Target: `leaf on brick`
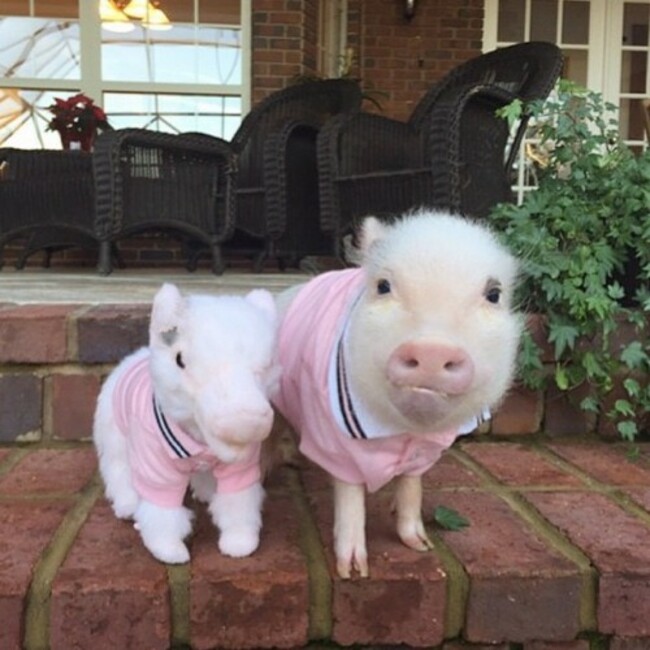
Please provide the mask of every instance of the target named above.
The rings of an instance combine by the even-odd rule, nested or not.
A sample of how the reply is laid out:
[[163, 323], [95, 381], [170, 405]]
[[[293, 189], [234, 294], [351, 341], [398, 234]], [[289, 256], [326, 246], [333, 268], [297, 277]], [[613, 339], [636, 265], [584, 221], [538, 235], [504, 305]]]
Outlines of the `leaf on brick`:
[[469, 521], [455, 510], [441, 505], [435, 508], [434, 513], [434, 521], [442, 528], [449, 531], [458, 531], [470, 525]]

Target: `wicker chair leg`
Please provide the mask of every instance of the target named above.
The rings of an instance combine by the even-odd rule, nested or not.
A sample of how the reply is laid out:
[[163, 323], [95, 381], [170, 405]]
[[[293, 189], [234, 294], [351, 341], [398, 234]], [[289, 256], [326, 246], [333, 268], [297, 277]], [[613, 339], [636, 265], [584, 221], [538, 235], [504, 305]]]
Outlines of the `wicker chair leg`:
[[101, 275], [109, 275], [112, 271], [112, 246], [110, 241], [101, 241], [99, 246], [98, 271]]
[[225, 269], [225, 263], [223, 259], [221, 248], [219, 244], [212, 244], [211, 248], [212, 254], [212, 272], [216, 275], [222, 275]]

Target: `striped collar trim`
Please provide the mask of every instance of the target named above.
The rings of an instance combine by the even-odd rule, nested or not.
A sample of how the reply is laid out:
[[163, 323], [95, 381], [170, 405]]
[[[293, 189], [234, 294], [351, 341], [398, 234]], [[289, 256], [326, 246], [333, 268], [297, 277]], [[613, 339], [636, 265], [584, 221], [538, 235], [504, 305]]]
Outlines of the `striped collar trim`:
[[368, 436], [361, 425], [353, 404], [345, 367], [344, 350], [344, 336], [341, 336], [337, 347], [336, 370], [336, 377], [338, 405], [344, 426], [347, 433], [354, 439], [367, 439]]
[[152, 401], [154, 416], [159, 429], [164, 439], [175, 455], [179, 458], [190, 458], [192, 455], [179, 440], [163, 413], [162, 410], [154, 395]]

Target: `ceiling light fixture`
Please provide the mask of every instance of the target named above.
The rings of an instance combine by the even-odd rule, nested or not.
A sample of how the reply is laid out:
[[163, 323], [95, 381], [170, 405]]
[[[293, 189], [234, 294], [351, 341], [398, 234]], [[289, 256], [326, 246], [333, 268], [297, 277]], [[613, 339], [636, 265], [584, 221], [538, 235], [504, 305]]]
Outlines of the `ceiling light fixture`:
[[99, 0], [99, 8], [102, 27], [110, 31], [121, 32], [130, 31], [135, 27], [131, 19], [140, 20], [143, 27], [154, 30], [169, 30], [172, 26], [168, 17], [160, 7], [159, 0]]

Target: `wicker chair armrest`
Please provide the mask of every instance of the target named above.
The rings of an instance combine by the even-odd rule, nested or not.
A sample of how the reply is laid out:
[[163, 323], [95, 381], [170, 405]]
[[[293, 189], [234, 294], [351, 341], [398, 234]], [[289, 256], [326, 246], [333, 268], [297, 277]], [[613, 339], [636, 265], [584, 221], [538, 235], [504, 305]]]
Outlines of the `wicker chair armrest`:
[[[433, 204], [460, 212], [462, 183], [461, 173], [464, 162], [461, 148], [463, 139], [468, 139], [467, 132], [463, 133], [463, 129], [475, 129], [483, 131], [489, 128], [506, 129], [506, 121], [496, 115], [496, 110], [510, 103], [517, 98], [512, 92], [498, 85], [468, 84], [447, 91], [430, 110], [423, 139], [432, 173], [432, 190]], [[476, 156], [480, 157], [480, 148], [495, 146], [490, 138], [475, 138], [472, 145], [476, 147]], [[463, 120], [470, 106], [472, 107], [472, 120]], [[503, 169], [505, 169], [505, 153]]]
[[[105, 241], [120, 231], [122, 226], [125, 174], [139, 175], [137, 167], [142, 165], [141, 175], [147, 174], [145, 168], [147, 163], [155, 161], [159, 156], [180, 160], [188, 160], [194, 157], [204, 157], [217, 158], [226, 176], [227, 191], [227, 207], [219, 236], [220, 240], [228, 239], [234, 229], [234, 211], [232, 193], [233, 177], [236, 173], [236, 161], [229, 143], [222, 139], [199, 133], [169, 134], [142, 129], [122, 129], [103, 132], [97, 139], [92, 158], [95, 178], [96, 198], [96, 216], [95, 227], [98, 238]], [[135, 161], [130, 160], [127, 149], [134, 147], [142, 150], [142, 158]]]
[[285, 233], [290, 198], [289, 177], [294, 183], [301, 182], [300, 178], [311, 173], [316, 163], [316, 140], [320, 127], [318, 123], [300, 120], [284, 123], [281, 128], [269, 134], [265, 143], [263, 155], [263, 166], [267, 220], [267, 232], [274, 239]]

